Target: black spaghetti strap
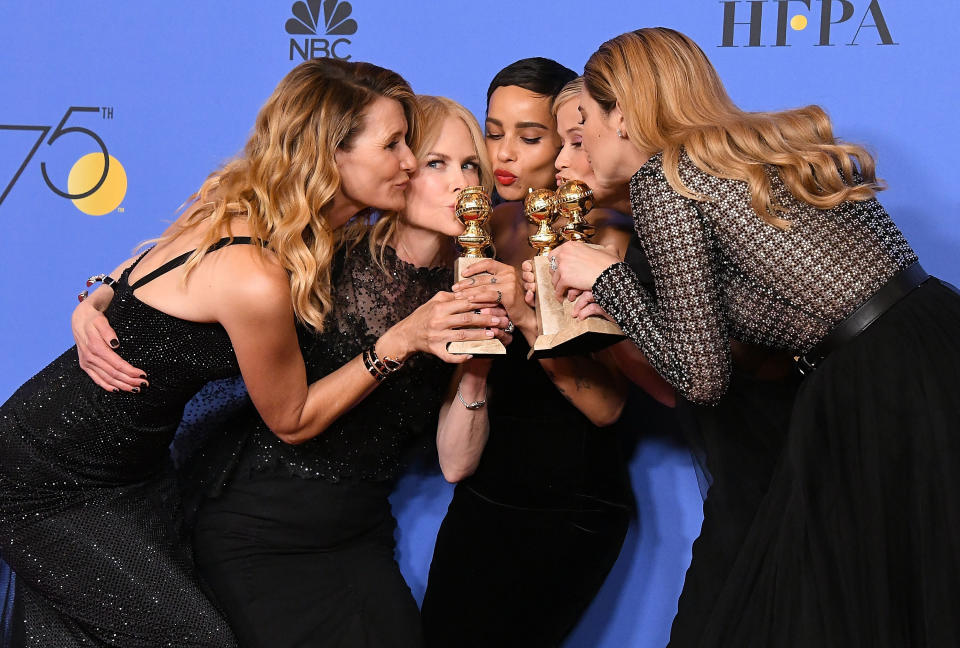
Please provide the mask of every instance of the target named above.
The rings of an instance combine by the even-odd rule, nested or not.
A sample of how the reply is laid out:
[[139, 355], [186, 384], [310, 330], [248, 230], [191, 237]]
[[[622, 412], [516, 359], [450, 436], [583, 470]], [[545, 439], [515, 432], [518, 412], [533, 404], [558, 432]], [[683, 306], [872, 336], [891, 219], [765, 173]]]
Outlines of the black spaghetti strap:
[[[130, 286], [131, 290], [135, 290], [140, 287], [186, 262], [187, 260], [196, 250], [192, 250], [182, 254], [167, 262], [142, 277]], [[252, 244], [254, 241], [253, 237], [243, 237], [223, 238], [218, 241], [209, 247], [207, 252], [209, 253], [230, 245], [243, 244]]]

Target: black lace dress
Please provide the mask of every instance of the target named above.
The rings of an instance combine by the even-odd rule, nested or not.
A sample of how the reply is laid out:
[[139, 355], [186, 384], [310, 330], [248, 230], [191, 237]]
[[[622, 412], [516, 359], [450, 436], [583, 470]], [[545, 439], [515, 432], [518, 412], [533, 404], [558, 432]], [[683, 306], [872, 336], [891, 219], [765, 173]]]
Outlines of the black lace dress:
[[[674, 625], [673, 646], [960, 646], [960, 553], [960, 391], [960, 296], [936, 279], [930, 279], [895, 305], [861, 334], [832, 353], [798, 389], [781, 458], [772, 473], [770, 484], [723, 585], [709, 609], [682, 609]], [[892, 277], [917, 261], [917, 257], [877, 200], [845, 203], [825, 211], [795, 200], [773, 168], [769, 172], [775, 199], [786, 208], [792, 227], [785, 231], [766, 224], [751, 210], [747, 183], [713, 176], [699, 170], [684, 152], [680, 158], [680, 176], [687, 187], [711, 199], [699, 203], [676, 194], [665, 179], [661, 155], [654, 155], [630, 181], [636, 229], [653, 268], [657, 298], [655, 302], [624, 264], [616, 264], [600, 275], [593, 289], [598, 301], [641, 348], [653, 366], [685, 396], [697, 402], [715, 402], [726, 392], [730, 379], [730, 338], [796, 353], [806, 352]], [[701, 631], [686, 637], [676, 631], [686, 613]], [[737, 462], [726, 462], [723, 478], [737, 480]]]
[[[435, 446], [436, 418], [452, 374], [452, 367], [429, 355], [418, 354], [318, 437], [298, 445], [287, 445], [274, 436], [251, 408], [242, 410], [205, 433], [201, 451], [185, 462], [183, 474], [208, 495], [197, 515], [194, 538], [198, 568], [244, 646], [270, 648], [328, 646], [359, 648], [420, 645], [419, 611], [394, 559], [394, 520], [388, 499], [398, 476], [410, 455]], [[441, 290], [449, 290], [453, 273], [447, 268], [417, 268], [398, 259], [392, 248], [385, 249], [385, 271], [374, 264], [365, 240], [350, 251], [338, 253], [332, 273], [334, 308], [320, 334], [301, 331], [301, 345], [310, 382], [324, 377], [356, 357], [390, 327]]]
[[177, 319], [137, 300], [132, 291], [150, 279], [149, 275], [130, 287], [128, 277], [136, 262], [120, 276], [106, 316], [123, 343], [125, 357], [150, 375], [150, 387], [141, 393], [106, 393], [79, 368], [76, 348], [71, 348], [28, 381], [0, 409], [0, 552], [15, 572], [20, 616], [13, 629], [14, 644], [42, 648], [90, 646], [157, 647], [221, 647], [235, 645], [230, 629], [196, 584], [187, 548], [179, 541], [168, 479], [169, 447], [186, 403], [208, 381], [239, 373], [231, 342], [221, 326]]

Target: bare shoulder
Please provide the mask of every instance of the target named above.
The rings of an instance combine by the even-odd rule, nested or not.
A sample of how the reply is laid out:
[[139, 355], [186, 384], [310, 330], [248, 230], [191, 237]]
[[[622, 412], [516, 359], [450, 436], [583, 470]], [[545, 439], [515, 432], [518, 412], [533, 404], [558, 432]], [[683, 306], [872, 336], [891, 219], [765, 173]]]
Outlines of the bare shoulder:
[[239, 306], [249, 313], [288, 312], [291, 307], [290, 287], [288, 275], [273, 252], [250, 244], [230, 245], [208, 255], [200, 265], [207, 265], [204, 278], [211, 289], [210, 294], [221, 313], [224, 308], [231, 310]]

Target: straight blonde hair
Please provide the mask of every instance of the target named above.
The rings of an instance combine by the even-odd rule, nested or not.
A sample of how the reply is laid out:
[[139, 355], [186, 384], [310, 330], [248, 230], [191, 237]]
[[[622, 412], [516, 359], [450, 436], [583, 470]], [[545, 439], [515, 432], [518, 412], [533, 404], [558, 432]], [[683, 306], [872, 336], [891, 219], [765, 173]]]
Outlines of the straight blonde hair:
[[773, 200], [767, 166], [775, 167], [793, 196], [820, 209], [833, 208], [843, 202], [868, 200], [885, 187], [876, 179], [874, 159], [863, 147], [835, 140], [830, 119], [822, 108], [815, 105], [777, 112], [744, 112], [731, 101], [715, 69], [700, 48], [687, 36], [671, 29], [659, 27], [635, 30], [606, 42], [590, 57], [584, 72], [585, 89], [606, 113], [618, 105], [623, 112], [627, 135], [640, 150], [663, 153], [663, 167], [668, 182], [679, 194], [697, 200], [710, 200], [687, 189], [679, 177], [678, 164], [681, 147], [698, 167], [715, 176], [747, 181], [751, 194], [751, 206], [764, 221], [784, 230], [790, 222], [780, 217], [787, 210]]
[[[466, 126], [470, 134], [480, 166], [480, 182], [488, 194], [492, 191], [493, 185], [492, 167], [487, 154], [483, 131], [475, 117], [466, 107], [451, 99], [444, 97], [425, 95], [417, 95], [415, 99], [417, 105], [420, 122], [419, 130], [421, 134], [417, 144], [413, 149], [419, 167], [436, 143], [445, 122], [450, 117], [459, 118]], [[371, 255], [382, 267], [385, 248], [397, 232], [398, 225], [402, 218], [402, 213], [392, 212], [384, 212], [373, 226], [369, 240]]]

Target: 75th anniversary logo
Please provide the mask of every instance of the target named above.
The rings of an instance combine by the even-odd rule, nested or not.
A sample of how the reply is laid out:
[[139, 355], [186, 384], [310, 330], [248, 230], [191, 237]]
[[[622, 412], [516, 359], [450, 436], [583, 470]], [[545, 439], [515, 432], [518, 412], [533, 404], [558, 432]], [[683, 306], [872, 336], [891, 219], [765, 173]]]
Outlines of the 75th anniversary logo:
[[[127, 181], [125, 170], [119, 161], [110, 154], [103, 138], [91, 128], [74, 124], [79, 120], [85, 119], [88, 124], [94, 120], [113, 120], [113, 107], [69, 106], [55, 128], [50, 125], [0, 124], [0, 137], [7, 136], [15, 139], [16, 132], [34, 132], [38, 134], [18, 165], [14, 159], [13, 166], [18, 166], [0, 192], [0, 207], [13, 190], [18, 181], [40, 152], [39, 171], [48, 189], [58, 196], [71, 200], [81, 212], [91, 215], [104, 215], [115, 210], [122, 211], [120, 205], [126, 195]], [[54, 154], [63, 137], [72, 134], [76, 146], [76, 138], [81, 137], [89, 141], [94, 151], [80, 156], [73, 164], [67, 177], [66, 188], [51, 178], [45, 157]], [[15, 148], [4, 146], [5, 151], [11, 151]]]

